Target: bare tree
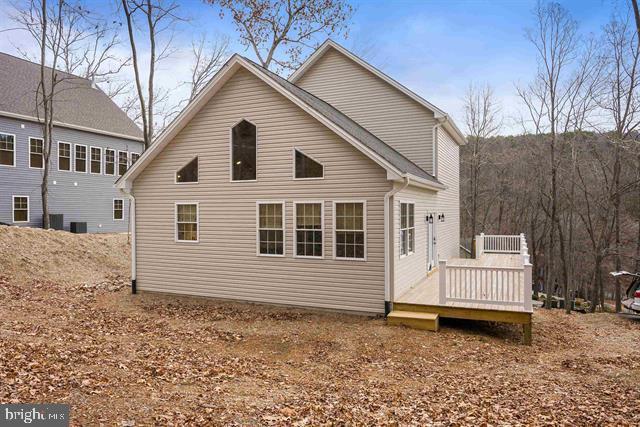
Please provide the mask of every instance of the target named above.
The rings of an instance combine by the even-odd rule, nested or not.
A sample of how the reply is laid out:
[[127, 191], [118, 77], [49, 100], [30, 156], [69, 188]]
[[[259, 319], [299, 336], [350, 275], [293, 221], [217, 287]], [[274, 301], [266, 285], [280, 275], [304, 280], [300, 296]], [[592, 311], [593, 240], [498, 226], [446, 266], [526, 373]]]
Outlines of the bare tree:
[[[122, 10], [126, 21], [132, 61], [134, 72], [138, 106], [142, 123], [144, 144], [147, 149], [153, 141], [155, 120], [154, 109], [156, 103], [155, 74], [159, 62], [173, 54], [173, 36], [176, 23], [185, 20], [177, 15], [179, 4], [173, 1], [153, 0], [121, 0]], [[140, 56], [135, 35], [139, 33], [139, 27], [143, 28], [149, 42], [149, 64], [146, 77], [146, 92], [142, 82], [143, 77], [140, 62]], [[159, 40], [164, 33], [169, 34], [164, 41]]]
[[[614, 208], [613, 215], [615, 223], [614, 252], [616, 270], [622, 270], [621, 251], [621, 202], [623, 194], [623, 189], [621, 183], [621, 161], [622, 151], [631, 149], [636, 140], [637, 129], [640, 124], [640, 100], [638, 96], [638, 87], [640, 83], [640, 46], [636, 29], [633, 23], [630, 9], [625, 16], [614, 17], [604, 30], [604, 53], [607, 59], [607, 69], [604, 93], [600, 104], [613, 124], [613, 131], [608, 133], [610, 142], [614, 148], [615, 158], [613, 170], [613, 185], [611, 189], [611, 196]], [[621, 292], [619, 278], [615, 278], [615, 299], [616, 311], [621, 311]]]
[[468, 134], [468, 141], [471, 149], [469, 165], [469, 192], [470, 200], [468, 210], [471, 226], [471, 238], [477, 235], [478, 214], [479, 182], [481, 178], [481, 173], [487, 161], [485, 151], [488, 139], [498, 133], [503, 121], [500, 116], [500, 109], [495, 101], [493, 91], [489, 85], [479, 88], [471, 84], [468, 89], [464, 99], [465, 120]]
[[188, 102], [193, 101], [200, 91], [221, 67], [227, 59], [229, 55], [229, 38], [225, 36], [217, 37], [209, 42], [207, 36], [203, 34], [199, 39], [192, 41], [192, 64], [190, 69], [191, 73], [191, 80], [186, 82], [189, 86], [189, 95]]
[[221, 18], [226, 12], [231, 15], [242, 44], [247, 48], [251, 48], [262, 66], [268, 69], [273, 63], [280, 69], [294, 70], [301, 62], [301, 54], [305, 48], [317, 48], [319, 36], [338, 35], [347, 35], [349, 23], [353, 13], [353, 7], [345, 0], [205, 0], [213, 5], [219, 5]]
[[[108, 44], [102, 43], [108, 32], [107, 26], [98, 18], [94, 18], [90, 11], [80, 1], [54, 0], [51, 4], [45, 0], [31, 0], [17, 4], [12, 20], [17, 24], [17, 29], [28, 33], [38, 45], [40, 72], [37, 92], [34, 97], [34, 108], [38, 119], [42, 126], [43, 138], [43, 171], [41, 187], [43, 218], [43, 228], [49, 228], [48, 185], [56, 103], [62, 91], [73, 89], [76, 84], [77, 77], [61, 71], [80, 74], [84, 77], [91, 78], [104, 77], [120, 70], [108, 68], [115, 59], [111, 52], [117, 43], [115, 36], [110, 37]], [[29, 58], [28, 52], [19, 51], [24, 57]]]

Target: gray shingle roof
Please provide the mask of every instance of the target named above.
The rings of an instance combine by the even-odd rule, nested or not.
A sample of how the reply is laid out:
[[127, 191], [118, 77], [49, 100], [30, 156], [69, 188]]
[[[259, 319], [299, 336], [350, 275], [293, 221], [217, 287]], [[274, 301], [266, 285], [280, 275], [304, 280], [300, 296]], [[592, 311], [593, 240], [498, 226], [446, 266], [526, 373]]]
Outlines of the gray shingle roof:
[[[64, 124], [80, 126], [111, 133], [115, 133], [134, 138], [142, 138], [142, 132], [133, 121], [103, 92], [97, 88], [93, 88], [89, 80], [69, 74], [60, 72], [60, 82], [57, 86], [54, 109], [54, 120]], [[37, 117], [36, 105], [37, 107], [36, 95], [40, 77], [40, 65], [35, 63], [0, 52], [0, 111], [33, 117]]]
[[247, 58], [242, 57], [248, 62], [258, 71], [268, 76], [285, 89], [293, 94], [319, 113], [324, 116], [385, 160], [402, 172], [410, 174], [430, 181], [434, 183], [442, 185], [435, 177], [430, 174], [374, 135], [362, 126], [326, 102], [320, 99], [285, 79], [259, 65]]

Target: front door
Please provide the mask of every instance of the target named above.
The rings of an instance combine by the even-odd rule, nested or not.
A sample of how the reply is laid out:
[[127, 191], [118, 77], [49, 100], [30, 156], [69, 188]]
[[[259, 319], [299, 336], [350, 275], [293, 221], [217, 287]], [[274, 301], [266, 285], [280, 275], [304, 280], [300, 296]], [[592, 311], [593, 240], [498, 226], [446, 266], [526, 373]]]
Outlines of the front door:
[[431, 271], [436, 265], [436, 247], [435, 224], [435, 219], [433, 214], [427, 215], [427, 231], [426, 235], [427, 259], [427, 263], [428, 271]]

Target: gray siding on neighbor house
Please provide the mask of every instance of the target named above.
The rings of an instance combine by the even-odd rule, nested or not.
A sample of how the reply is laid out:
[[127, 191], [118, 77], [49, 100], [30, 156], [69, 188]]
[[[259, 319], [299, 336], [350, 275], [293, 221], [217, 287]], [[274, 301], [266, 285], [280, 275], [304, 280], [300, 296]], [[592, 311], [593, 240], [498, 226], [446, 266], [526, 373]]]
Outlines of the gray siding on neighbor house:
[[[128, 227], [128, 200], [112, 185], [118, 176], [104, 175], [104, 149], [108, 148], [123, 151], [141, 153], [143, 145], [139, 142], [60, 127], [55, 127], [54, 132], [50, 164], [49, 194], [50, 214], [64, 214], [64, 226], [67, 231], [71, 221], [87, 222], [87, 232], [125, 232]], [[42, 170], [29, 168], [29, 137], [42, 137], [41, 126], [37, 123], [0, 116], [0, 133], [15, 134], [16, 160], [15, 167], [0, 165], [0, 223], [13, 224], [12, 196], [17, 195], [29, 197], [29, 222], [14, 225], [42, 227], [42, 205], [41, 194]], [[90, 157], [90, 147], [101, 147], [103, 151], [103, 159], [102, 174], [83, 173], [58, 171], [58, 141], [86, 145]], [[112, 207], [114, 198], [124, 199], [124, 221], [114, 221]]]

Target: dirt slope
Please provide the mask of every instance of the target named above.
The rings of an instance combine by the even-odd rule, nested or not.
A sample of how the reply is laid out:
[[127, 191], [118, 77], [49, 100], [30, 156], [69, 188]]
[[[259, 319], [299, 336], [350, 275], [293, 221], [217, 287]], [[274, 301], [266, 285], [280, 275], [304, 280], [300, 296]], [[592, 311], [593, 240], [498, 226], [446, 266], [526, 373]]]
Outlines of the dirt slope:
[[384, 319], [333, 313], [150, 294], [131, 295], [126, 285], [128, 272], [126, 235], [82, 235], [0, 227], [0, 259], [10, 261], [0, 265], [0, 403], [49, 402], [71, 403], [72, 425], [456, 425], [640, 425], [640, 324], [609, 314], [582, 315], [543, 310], [534, 313], [533, 346], [520, 345], [520, 331], [514, 326], [475, 322], [444, 322], [440, 333], [385, 326]]
[[0, 275], [10, 277], [19, 282], [38, 280], [48, 280], [64, 283], [93, 283], [115, 274], [128, 276], [130, 268], [129, 256], [130, 252], [126, 234], [73, 234], [69, 232], [7, 226], [0, 226]]

